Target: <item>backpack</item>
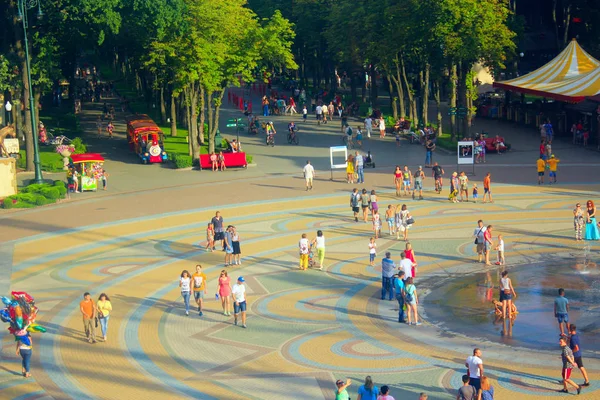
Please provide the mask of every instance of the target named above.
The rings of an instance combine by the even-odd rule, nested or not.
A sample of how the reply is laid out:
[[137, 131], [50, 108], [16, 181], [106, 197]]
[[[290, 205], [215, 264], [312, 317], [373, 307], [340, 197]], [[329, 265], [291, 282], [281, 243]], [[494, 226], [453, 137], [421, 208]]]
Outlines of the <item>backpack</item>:
[[[414, 285], [409, 285], [405, 290], [405, 299], [407, 303], [412, 303], [414, 299], [414, 295], [413, 297], [414, 291]], [[408, 292], [408, 288], [413, 288], [413, 291], [410, 293]]]
[[351, 196], [351, 203], [352, 207], [358, 207], [359, 203], [359, 197], [358, 193], [356, 194], [352, 193]]

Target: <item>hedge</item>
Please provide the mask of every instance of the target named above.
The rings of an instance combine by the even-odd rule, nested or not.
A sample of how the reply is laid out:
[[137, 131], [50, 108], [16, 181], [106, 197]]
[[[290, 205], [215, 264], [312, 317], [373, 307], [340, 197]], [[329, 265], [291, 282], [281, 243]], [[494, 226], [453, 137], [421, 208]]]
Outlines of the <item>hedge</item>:
[[44, 183], [45, 184], [32, 184], [21, 189], [20, 193], [8, 197], [3, 200], [1, 206], [6, 209], [15, 208], [29, 208], [37, 206], [56, 203], [57, 200], [65, 197], [67, 190], [64, 181], [55, 181], [52, 185]]

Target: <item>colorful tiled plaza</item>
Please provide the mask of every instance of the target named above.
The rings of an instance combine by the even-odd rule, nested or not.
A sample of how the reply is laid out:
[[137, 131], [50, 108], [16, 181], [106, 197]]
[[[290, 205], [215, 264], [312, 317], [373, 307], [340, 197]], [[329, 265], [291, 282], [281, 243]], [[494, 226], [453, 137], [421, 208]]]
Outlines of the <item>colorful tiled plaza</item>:
[[[589, 273], [596, 274], [598, 244], [574, 242], [571, 210], [574, 204], [597, 196], [599, 186], [561, 186], [495, 185], [495, 204], [452, 203], [428, 190], [424, 201], [393, 197], [389, 174], [371, 174], [379, 184], [380, 207], [407, 203], [416, 221], [409, 234], [419, 262], [417, 286], [424, 325], [416, 327], [397, 323], [398, 303], [380, 300], [380, 258], [389, 250], [397, 263], [404, 243], [386, 234], [378, 242], [378, 259], [375, 269], [368, 266], [368, 239], [372, 235], [371, 224], [353, 222], [348, 202], [350, 185], [319, 180], [314, 193], [301, 191], [302, 180], [286, 178], [297, 190], [273, 189], [270, 196], [260, 186], [284, 187], [283, 180], [243, 181], [217, 186], [219, 193], [235, 193], [234, 199], [213, 198], [178, 212], [178, 199], [158, 213], [152, 211], [152, 192], [95, 200], [91, 199], [42, 210], [13, 214], [3, 220], [3, 259], [5, 287], [32, 293], [40, 310], [39, 323], [48, 328], [48, 333], [34, 335], [33, 379], [20, 377], [20, 358], [15, 356], [12, 336], [4, 334], [0, 386], [0, 397], [19, 399], [184, 399], [332, 399], [335, 379], [352, 378], [351, 398], [367, 374], [379, 385], [388, 384], [395, 399], [417, 399], [420, 392], [427, 392], [430, 399], [454, 399], [465, 369], [464, 361], [474, 347], [481, 347], [487, 375], [492, 379], [498, 399], [537, 399], [561, 396], [559, 348], [543, 344], [558, 338], [550, 303], [533, 306], [517, 302], [523, 310], [514, 323], [513, 335], [532, 318], [550, 326], [545, 338], [524, 338], [512, 337], [501, 324], [496, 329], [488, 294], [482, 296], [459, 284], [489, 272], [496, 287], [498, 269], [477, 264], [472, 235], [479, 217], [505, 237], [508, 269], [511, 273], [549, 262], [571, 273], [584, 263]], [[248, 329], [233, 325], [233, 317], [225, 317], [214, 296], [225, 253], [204, 251], [206, 225], [217, 209], [240, 232], [243, 265], [226, 268], [232, 278], [244, 275], [248, 292]], [[86, 343], [78, 303], [86, 290], [95, 298], [103, 291], [109, 295], [113, 304], [107, 343]], [[183, 269], [191, 270], [200, 262], [209, 279], [204, 315], [186, 317], [176, 280]], [[313, 238], [319, 228], [325, 233], [327, 250], [324, 270], [297, 270], [297, 244], [302, 232]], [[455, 295], [467, 299], [469, 309], [451, 309], [446, 321], [431, 317], [441, 301], [427, 301], [449, 285], [459, 286]], [[597, 352], [583, 352], [592, 383], [579, 398], [600, 399]], [[451, 330], [447, 321], [465, 314], [474, 313], [473, 326]], [[598, 325], [581, 326], [583, 343], [598, 342]], [[201, 199], [203, 191], [195, 187], [170, 192], [172, 197], [195, 194]], [[537, 289], [555, 291], [554, 283], [540, 279]], [[76, 219], [76, 228], [66, 228], [68, 218]], [[573, 305], [582, 316], [587, 305]], [[573, 372], [576, 381], [582, 381], [578, 371]], [[565, 288], [574, 286], [565, 279]]]

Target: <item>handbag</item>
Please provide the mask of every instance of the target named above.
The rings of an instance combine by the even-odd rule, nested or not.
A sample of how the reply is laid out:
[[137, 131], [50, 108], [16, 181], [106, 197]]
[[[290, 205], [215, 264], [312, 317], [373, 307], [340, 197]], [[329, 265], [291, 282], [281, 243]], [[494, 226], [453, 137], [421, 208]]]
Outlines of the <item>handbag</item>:
[[483, 228], [481, 228], [477, 234], [475, 240], [474, 239], [474, 244], [477, 245], [478, 243], [478, 236], [481, 232]]
[[406, 222], [407, 225], [411, 225], [415, 223], [415, 221], [413, 217], [411, 217], [407, 219]]
[[98, 328], [98, 319], [96, 316], [95, 321], [95, 328]]

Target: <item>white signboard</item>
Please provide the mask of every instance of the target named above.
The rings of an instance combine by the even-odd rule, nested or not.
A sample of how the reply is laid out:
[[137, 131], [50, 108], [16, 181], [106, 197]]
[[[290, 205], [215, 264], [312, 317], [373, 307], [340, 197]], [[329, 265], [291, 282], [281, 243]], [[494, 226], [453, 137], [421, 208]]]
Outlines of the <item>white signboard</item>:
[[15, 138], [5, 138], [4, 141], [4, 147], [5, 147], [8, 154], [15, 154], [19, 153], [20, 148], [19, 145], [19, 140]]
[[459, 141], [457, 145], [457, 165], [474, 165], [474, 145], [473, 141]]
[[[347, 166], [346, 162], [348, 157], [347, 150], [347, 146], [334, 146], [330, 148], [330, 155], [331, 169], [337, 169], [346, 168]], [[343, 159], [341, 158], [343, 153]], [[334, 163], [334, 158], [336, 159]], [[337, 154], [336, 156], [333, 154]]]

